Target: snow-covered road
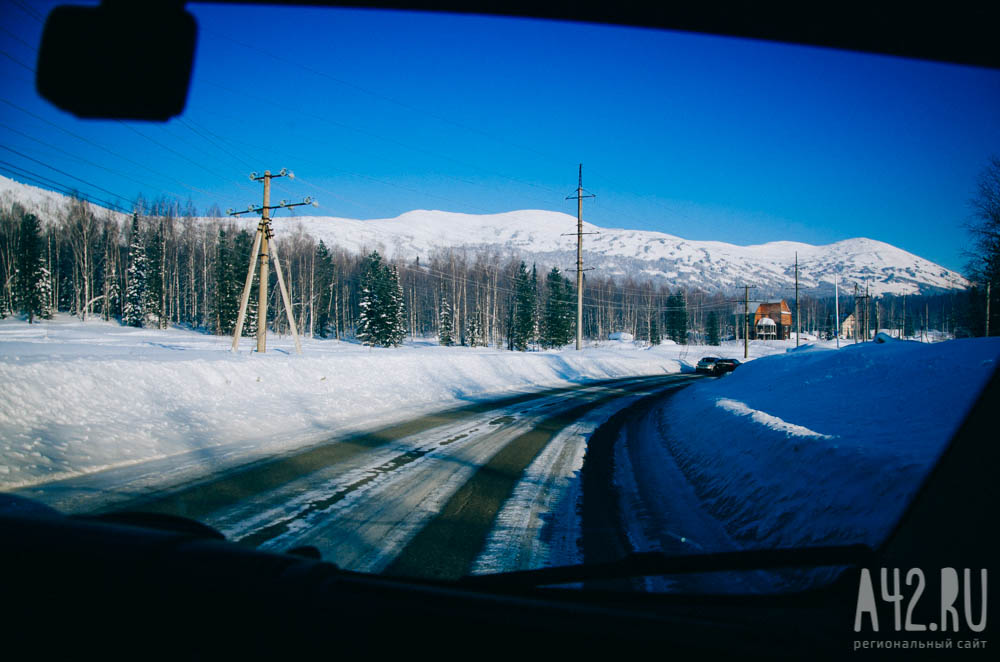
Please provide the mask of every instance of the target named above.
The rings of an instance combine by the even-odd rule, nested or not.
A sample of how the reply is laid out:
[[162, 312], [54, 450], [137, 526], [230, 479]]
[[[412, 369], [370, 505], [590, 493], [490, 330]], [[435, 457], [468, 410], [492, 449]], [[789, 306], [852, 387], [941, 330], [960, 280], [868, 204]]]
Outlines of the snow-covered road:
[[[645, 395], [692, 379], [689, 374], [626, 379], [514, 397], [437, 413], [367, 433], [346, 436], [306, 451], [200, 481], [176, 492], [141, 496], [131, 503], [116, 502], [115, 509], [133, 508], [191, 516], [220, 530], [227, 538], [267, 549], [282, 550], [304, 545], [316, 546], [324, 558], [350, 570], [407, 574], [463, 575], [578, 562], [583, 559], [578, 548], [579, 474], [588, 434], [611, 415]], [[448, 536], [455, 518], [460, 518], [460, 535]]]

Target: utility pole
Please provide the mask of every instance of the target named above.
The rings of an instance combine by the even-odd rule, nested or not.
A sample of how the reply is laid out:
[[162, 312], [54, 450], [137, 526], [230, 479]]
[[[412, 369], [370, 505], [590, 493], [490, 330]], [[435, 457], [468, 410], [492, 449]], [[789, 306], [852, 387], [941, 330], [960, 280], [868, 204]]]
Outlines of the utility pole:
[[865, 342], [869, 341], [871, 337], [870, 330], [870, 305], [869, 284], [866, 280], [865, 295], [864, 294], [865, 307]]
[[744, 333], [744, 359], [748, 358], [749, 328], [749, 289], [756, 289], [756, 287], [745, 284], [744, 309], [743, 319]]
[[900, 335], [900, 339], [905, 338], [906, 322], [906, 296], [904, 293], [902, 304], [902, 327]]
[[855, 327], [854, 338], [855, 344], [857, 344], [861, 329], [861, 312], [859, 306], [859, 295], [857, 282], [854, 285], [854, 303]]
[[595, 198], [595, 194], [584, 195], [584, 190], [582, 186], [582, 164], [579, 164], [578, 179], [578, 188], [575, 196], [567, 196], [566, 200], [576, 199], [578, 203], [577, 208], [578, 213], [577, 232], [577, 261], [576, 265], [577, 295], [576, 350], [580, 350], [582, 346], [582, 323], [583, 301], [583, 288], [582, 239], [584, 234], [598, 234], [596, 233], [584, 233], [582, 222], [582, 199], [587, 198]]
[[836, 341], [836, 345], [839, 350], [840, 346], [840, 337], [839, 300], [839, 273], [835, 278], [835, 330], [834, 330]]
[[749, 313], [748, 308], [749, 300], [748, 296], [749, 292], [749, 286], [745, 284], [744, 313], [744, 351], [744, 359], [748, 358], [748, 344], [749, 322]]
[[270, 241], [273, 236], [270, 215], [270, 210], [305, 205], [319, 206], [317, 202], [307, 196], [302, 202], [290, 203], [285, 200], [274, 206], [270, 205], [270, 179], [280, 177], [295, 178], [293, 173], [284, 168], [278, 174], [272, 174], [268, 169], [259, 177], [256, 172], [250, 174], [251, 181], [262, 181], [264, 185], [263, 192], [263, 203], [261, 207], [248, 206], [247, 210], [240, 211], [228, 210], [228, 215], [237, 216], [246, 213], [260, 213], [261, 217], [253, 244], [247, 276], [241, 298], [239, 311], [232, 344], [232, 351], [237, 352], [248, 303], [255, 267], [259, 264], [257, 339], [257, 352], [262, 353], [266, 352], [267, 295], [269, 272], [269, 258], [273, 258], [278, 282], [288, 321], [294, 340], [297, 353], [301, 353], [301, 347], [276, 248]]
[[855, 282], [855, 309], [856, 323], [858, 331], [855, 335], [855, 340], [857, 343], [857, 335], [864, 335], [864, 342], [869, 341], [870, 329], [870, 314], [869, 305], [870, 296], [867, 281], [864, 294], [859, 293], [858, 284]]
[[801, 334], [799, 297], [798, 276], [798, 269], [797, 250], [795, 253], [795, 293], [796, 315], [796, 347], [799, 347], [799, 339]]

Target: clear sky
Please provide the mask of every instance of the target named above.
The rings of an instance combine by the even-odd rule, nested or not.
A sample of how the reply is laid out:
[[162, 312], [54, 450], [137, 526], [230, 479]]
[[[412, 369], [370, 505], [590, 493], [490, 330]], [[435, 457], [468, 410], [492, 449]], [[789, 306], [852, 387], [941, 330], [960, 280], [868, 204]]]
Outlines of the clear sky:
[[39, 178], [127, 208], [136, 195], [190, 198], [199, 210], [260, 204], [260, 185], [247, 180], [251, 170], [290, 168], [298, 178], [276, 181], [275, 198], [320, 200], [319, 214], [357, 218], [388, 218], [416, 208], [487, 214], [531, 207], [575, 213], [576, 164], [584, 163], [584, 187], [598, 196], [585, 204], [584, 219], [602, 226], [661, 231], [686, 238], [748, 244], [787, 239], [819, 244], [860, 236], [888, 242], [959, 271], [968, 239], [963, 228], [976, 178], [992, 154], [1000, 154], [1000, 71], [809, 48], [641, 29], [528, 20], [380, 11], [190, 5], [200, 29], [189, 103], [183, 115], [165, 124], [77, 120], [39, 99], [32, 82], [43, 18], [56, 2], [0, 0], [0, 173], [31, 183]]

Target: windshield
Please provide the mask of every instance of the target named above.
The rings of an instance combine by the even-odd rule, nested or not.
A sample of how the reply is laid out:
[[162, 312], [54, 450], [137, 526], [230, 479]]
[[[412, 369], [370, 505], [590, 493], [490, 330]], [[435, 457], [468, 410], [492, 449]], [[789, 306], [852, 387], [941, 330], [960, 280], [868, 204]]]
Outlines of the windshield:
[[[0, 128], [0, 489], [74, 514], [138, 510], [192, 517], [242, 544], [279, 551], [309, 546], [347, 570], [439, 579], [616, 560], [638, 551], [679, 555], [861, 544], [883, 543], [996, 367], [999, 330], [995, 249], [980, 241], [1000, 195], [1000, 73], [994, 70], [668, 31], [511, 18], [299, 7], [190, 5], [198, 26], [195, 63], [185, 111], [164, 123], [76, 119], [37, 96], [33, 76], [45, 17], [56, 2], [3, 4]], [[650, 577], [615, 585], [627, 591], [781, 593], [830, 581], [837, 568]]]

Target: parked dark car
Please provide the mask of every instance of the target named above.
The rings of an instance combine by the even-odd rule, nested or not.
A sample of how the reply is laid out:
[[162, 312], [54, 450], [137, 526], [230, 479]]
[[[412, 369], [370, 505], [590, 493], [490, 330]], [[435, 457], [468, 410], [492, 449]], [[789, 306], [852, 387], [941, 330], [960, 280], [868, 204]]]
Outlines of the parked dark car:
[[714, 357], [704, 357], [696, 364], [696, 372], [700, 373], [715, 374], [715, 363], [721, 359]]
[[727, 358], [717, 359], [714, 365], [714, 374], [719, 375], [729, 372], [731, 372], [741, 365], [741, 362], [736, 359]]

